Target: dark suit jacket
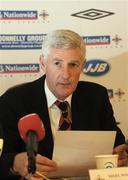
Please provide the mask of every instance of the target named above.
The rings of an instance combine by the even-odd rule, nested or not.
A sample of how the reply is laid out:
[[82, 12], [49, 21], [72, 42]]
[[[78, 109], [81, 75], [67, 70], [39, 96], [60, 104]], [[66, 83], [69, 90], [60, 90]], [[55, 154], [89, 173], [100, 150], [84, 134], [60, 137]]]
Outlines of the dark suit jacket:
[[[32, 113], [36, 113], [39, 115], [43, 122], [46, 132], [45, 138], [39, 142], [39, 150], [38, 148], [39, 153], [52, 159], [53, 145], [52, 133], [51, 131], [50, 122], [48, 113], [47, 104], [46, 98], [44, 90], [44, 82], [45, 76], [40, 78], [40, 79], [11, 88], [2, 95], [0, 99], [0, 120], [3, 125], [4, 135], [4, 147], [0, 162], [0, 177], [4, 177], [5, 175], [9, 174], [9, 170], [12, 165], [15, 154], [25, 151], [25, 144], [20, 137], [17, 126], [19, 119], [25, 115]], [[111, 104], [110, 104], [106, 88], [102, 86], [95, 83], [87, 82], [79, 82], [77, 88], [73, 94], [71, 103], [72, 123], [72, 130], [116, 130], [117, 134], [115, 144], [115, 146], [124, 143], [125, 141], [123, 134], [117, 126], [115, 120], [113, 116], [113, 112]]]

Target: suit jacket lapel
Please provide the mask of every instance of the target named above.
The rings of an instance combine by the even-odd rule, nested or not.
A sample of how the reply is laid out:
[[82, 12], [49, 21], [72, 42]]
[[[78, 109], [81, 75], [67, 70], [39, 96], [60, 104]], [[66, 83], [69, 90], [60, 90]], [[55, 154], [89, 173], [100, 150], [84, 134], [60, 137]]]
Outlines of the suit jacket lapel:
[[39, 152], [43, 153], [43, 154], [48, 156], [50, 158], [52, 157], [53, 145], [53, 140], [51, 128], [49, 116], [47, 105], [46, 97], [44, 89], [44, 84], [45, 76], [43, 76], [43, 77], [39, 79], [35, 85], [36, 89], [35, 103], [35, 107], [38, 114], [42, 120], [42, 121], [44, 125], [45, 131], [46, 129], [45, 137], [40, 143], [39, 141], [40, 146], [39, 147]]

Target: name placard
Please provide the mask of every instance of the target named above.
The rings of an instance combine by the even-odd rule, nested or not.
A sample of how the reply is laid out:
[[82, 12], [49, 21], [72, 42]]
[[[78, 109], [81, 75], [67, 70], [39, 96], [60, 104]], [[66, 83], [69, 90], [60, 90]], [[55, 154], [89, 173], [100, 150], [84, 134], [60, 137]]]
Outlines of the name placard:
[[90, 180], [128, 180], [128, 167], [119, 167], [117, 168], [101, 169], [90, 169], [89, 172]]

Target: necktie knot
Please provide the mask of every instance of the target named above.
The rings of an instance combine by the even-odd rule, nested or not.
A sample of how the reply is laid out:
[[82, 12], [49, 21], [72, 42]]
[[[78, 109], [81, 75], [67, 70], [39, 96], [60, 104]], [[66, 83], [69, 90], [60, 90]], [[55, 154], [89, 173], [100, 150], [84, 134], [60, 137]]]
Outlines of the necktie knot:
[[63, 101], [63, 102], [57, 100], [56, 103], [56, 104], [59, 108], [60, 109], [63, 116], [66, 117], [67, 117], [68, 113], [68, 102], [67, 101]]

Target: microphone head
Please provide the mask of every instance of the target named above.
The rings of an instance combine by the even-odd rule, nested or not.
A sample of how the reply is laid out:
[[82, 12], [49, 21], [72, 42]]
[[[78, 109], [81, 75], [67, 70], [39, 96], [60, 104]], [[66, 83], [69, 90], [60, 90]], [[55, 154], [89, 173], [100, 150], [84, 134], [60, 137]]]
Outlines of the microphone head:
[[21, 138], [26, 142], [27, 142], [27, 135], [28, 131], [33, 131], [35, 132], [37, 136], [37, 140], [39, 141], [43, 139], [45, 135], [45, 129], [43, 123], [40, 118], [36, 113], [31, 113], [33, 114], [29, 114], [21, 118], [18, 123], [18, 127], [20, 134]]

